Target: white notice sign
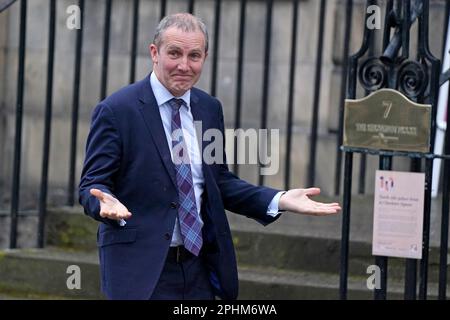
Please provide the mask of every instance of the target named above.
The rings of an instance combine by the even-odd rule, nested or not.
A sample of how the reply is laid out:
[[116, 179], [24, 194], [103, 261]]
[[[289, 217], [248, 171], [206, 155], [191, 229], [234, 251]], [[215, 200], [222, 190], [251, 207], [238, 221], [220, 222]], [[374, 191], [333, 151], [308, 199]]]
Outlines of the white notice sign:
[[425, 174], [421, 173], [386, 171], [377, 170], [375, 180], [374, 214], [373, 227], [373, 233], [372, 254], [380, 256], [389, 256], [418, 259], [422, 259], [422, 244]]

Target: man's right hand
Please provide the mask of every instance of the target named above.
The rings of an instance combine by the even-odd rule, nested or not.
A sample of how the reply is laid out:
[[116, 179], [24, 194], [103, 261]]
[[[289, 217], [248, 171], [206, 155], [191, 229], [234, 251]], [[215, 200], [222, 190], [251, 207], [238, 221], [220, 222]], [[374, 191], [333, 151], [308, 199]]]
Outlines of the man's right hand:
[[103, 218], [107, 218], [115, 220], [128, 219], [132, 215], [124, 205], [117, 199], [111, 195], [102, 191], [98, 189], [90, 189], [90, 193], [97, 198], [100, 202], [100, 216]]

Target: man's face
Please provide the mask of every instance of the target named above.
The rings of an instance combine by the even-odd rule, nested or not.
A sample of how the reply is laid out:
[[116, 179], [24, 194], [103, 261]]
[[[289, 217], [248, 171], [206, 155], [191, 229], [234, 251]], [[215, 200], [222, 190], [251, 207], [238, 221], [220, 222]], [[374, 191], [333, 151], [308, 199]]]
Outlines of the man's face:
[[163, 33], [161, 43], [159, 49], [153, 44], [149, 46], [153, 64], [153, 70], [160, 81], [174, 96], [178, 97], [182, 95], [187, 91], [193, 87], [200, 77], [203, 65], [207, 55], [205, 51], [205, 38], [203, 34], [200, 30], [195, 32], [184, 32], [174, 27], [170, 27]]

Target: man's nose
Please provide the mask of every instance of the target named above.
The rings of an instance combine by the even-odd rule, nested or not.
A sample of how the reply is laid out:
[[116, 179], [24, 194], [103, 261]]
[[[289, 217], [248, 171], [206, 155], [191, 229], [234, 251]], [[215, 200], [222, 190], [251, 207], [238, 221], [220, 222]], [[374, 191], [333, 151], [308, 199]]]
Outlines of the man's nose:
[[181, 71], [187, 71], [188, 69], [188, 58], [184, 56], [184, 57], [181, 58], [178, 64], [178, 69]]

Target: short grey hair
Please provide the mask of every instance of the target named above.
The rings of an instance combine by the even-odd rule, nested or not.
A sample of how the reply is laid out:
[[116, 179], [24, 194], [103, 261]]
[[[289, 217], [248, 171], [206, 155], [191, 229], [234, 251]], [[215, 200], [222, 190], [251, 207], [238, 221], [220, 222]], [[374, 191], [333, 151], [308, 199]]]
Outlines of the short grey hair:
[[201, 19], [191, 14], [187, 13], [175, 13], [177, 14], [172, 14], [165, 17], [160, 21], [157, 27], [153, 42], [159, 50], [159, 48], [163, 40], [162, 38], [165, 31], [171, 27], [174, 27], [183, 31], [184, 32], [195, 32], [199, 30], [204, 34], [205, 42], [205, 52], [208, 52], [208, 42], [209, 44], [208, 34], [206, 26]]

